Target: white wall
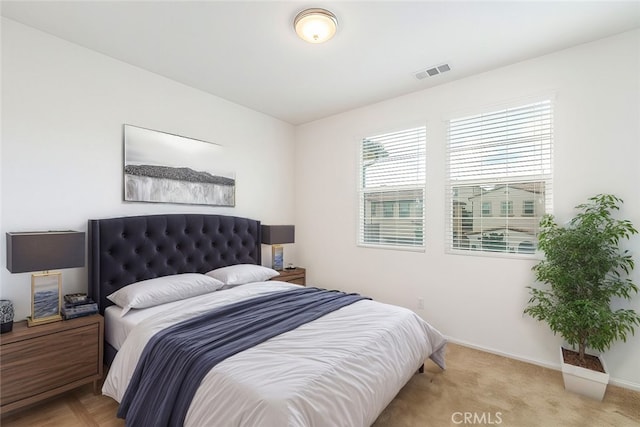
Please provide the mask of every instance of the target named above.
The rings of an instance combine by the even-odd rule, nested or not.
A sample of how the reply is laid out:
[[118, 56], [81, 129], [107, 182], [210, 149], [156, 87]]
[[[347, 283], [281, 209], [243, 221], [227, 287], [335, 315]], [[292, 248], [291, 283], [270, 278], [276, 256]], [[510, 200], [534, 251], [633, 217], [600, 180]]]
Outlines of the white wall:
[[[523, 100], [543, 94], [555, 94], [554, 212], [561, 222], [571, 217], [574, 206], [599, 193], [614, 193], [625, 201], [621, 214], [640, 228], [640, 31], [635, 31], [489, 72], [300, 126], [296, 130], [296, 217], [298, 257], [307, 270], [309, 283], [361, 292], [380, 300], [414, 309], [453, 340], [548, 366], [558, 367], [558, 337], [554, 337], [547, 326], [522, 314], [528, 300], [527, 286], [533, 283], [532, 260], [444, 254], [446, 118], [459, 113], [476, 112], [516, 100]], [[427, 127], [427, 143], [426, 252], [421, 253], [361, 248], [356, 246], [357, 208], [357, 147], [361, 137], [425, 123]], [[617, 343], [605, 356], [615, 384], [640, 389], [640, 333], [625, 342]], [[627, 246], [634, 252], [638, 267], [631, 278], [640, 285], [640, 237], [636, 236]], [[636, 296], [629, 305], [640, 313], [640, 296]], [[425, 310], [417, 310], [417, 297], [425, 297]]]
[[[2, 71], [1, 222], [0, 297], [14, 301], [17, 321], [29, 315], [30, 273], [12, 274], [6, 269], [5, 232], [63, 229], [86, 230], [87, 219], [127, 215], [174, 212], [217, 213], [255, 218], [267, 224], [293, 223], [293, 127], [283, 122], [51, 36], [2, 18]], [[126, 123], [221, 144], [229, 152], [230, 168], [236, 172], [236, 208], [162, 204], [126, 203], [122, 201], [123, 147], [123, 127]], [[63, 270], [63, 293], [87, 290], [86, 268]], [[264, 264], [270, 261], [270, 247], [263, 246]], [[295, 262], [295, 256], [284, 253], [288, 260]]]

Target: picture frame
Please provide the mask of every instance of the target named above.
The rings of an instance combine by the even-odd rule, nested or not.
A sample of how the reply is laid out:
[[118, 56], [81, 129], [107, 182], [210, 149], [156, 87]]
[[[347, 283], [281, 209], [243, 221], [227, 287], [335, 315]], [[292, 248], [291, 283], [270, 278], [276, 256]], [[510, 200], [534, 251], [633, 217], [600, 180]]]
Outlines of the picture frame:
[[187, 204], [231, 207], [235, 207], [235, 172], [229, 169], [228, 152], [219, 144], [131, 125], [124, 124], [124, 138], [123, 195], [124, 201], [139, 202]]
[[62, 292], [61, 281], [62, 273], [56, 272], [54, 273], [46, 272], [44, 273], [32, 274], [31, 281], [31, 316], [27, 318], [28, 322], [28, 326], [49, 323], [62, 320], [62, 317], [60, 313], [61, 309]]

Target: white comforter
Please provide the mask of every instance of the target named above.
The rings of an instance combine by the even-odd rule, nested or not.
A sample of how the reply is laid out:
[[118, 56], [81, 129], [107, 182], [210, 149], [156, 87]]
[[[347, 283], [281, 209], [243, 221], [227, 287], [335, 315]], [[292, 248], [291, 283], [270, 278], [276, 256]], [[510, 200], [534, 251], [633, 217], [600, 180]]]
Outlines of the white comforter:
[[[185, 420], [185, 426], [249, 426], [272, 427], [295, 426], [369, 426], [429, 356], [444, 369], [443, 351], [446, 341], [440, 333], [410, 310], [365, 299], [342, 308], [319, 319], [276, 337], [231, 357], [215, 366], [204, 379], [195, 395]], [[171, 325], [215, 307], [269, 292], [286, 290], [298, 286], [281, 282], [270, 281], [250, 284], [189, 299], [145, 319], [132, 330], [119, 351], [110, 369], [102, 390], [104, 394], [121, 401], [145, 344], [157, 332]]]

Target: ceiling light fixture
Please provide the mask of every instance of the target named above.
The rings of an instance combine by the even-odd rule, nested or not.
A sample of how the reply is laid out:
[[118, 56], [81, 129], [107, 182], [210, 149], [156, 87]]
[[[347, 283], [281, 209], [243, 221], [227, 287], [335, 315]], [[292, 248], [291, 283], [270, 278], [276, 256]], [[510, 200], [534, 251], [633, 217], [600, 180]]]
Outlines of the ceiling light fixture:
[[294, 24], [295, 31], [301, 39], [311, 43], [322, 43], [330, 39], [335, 35], [337, 28], [337, 18], [333, 13], [327, 10], [319, 8], [310, 8], [302, 11], [295, 17]]

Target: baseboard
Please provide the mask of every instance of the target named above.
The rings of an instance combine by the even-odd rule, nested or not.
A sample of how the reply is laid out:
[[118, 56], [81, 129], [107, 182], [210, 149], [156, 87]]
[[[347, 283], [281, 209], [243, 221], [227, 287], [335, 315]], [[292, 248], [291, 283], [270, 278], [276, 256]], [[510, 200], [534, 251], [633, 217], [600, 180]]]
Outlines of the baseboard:
[[[524, 362], [558, 371], [561, 371], [561, 367], [559, 363], [555, 364], [542, 361], [509, 353], [486, 347], [477, 345], [463, 340], [459, 340], [451, 337], [445, 337], [451, 343], [497, 355]], [[635, 391], [640, 391], [640, 384], [624, 380], [611, 377], [608, 384]]]
[[614, 378], [610, 378], [609, 384], [623, 388], [632, 390], [636, 391], [640, 391], [640, 384], [635, 383], [620, 379]]

